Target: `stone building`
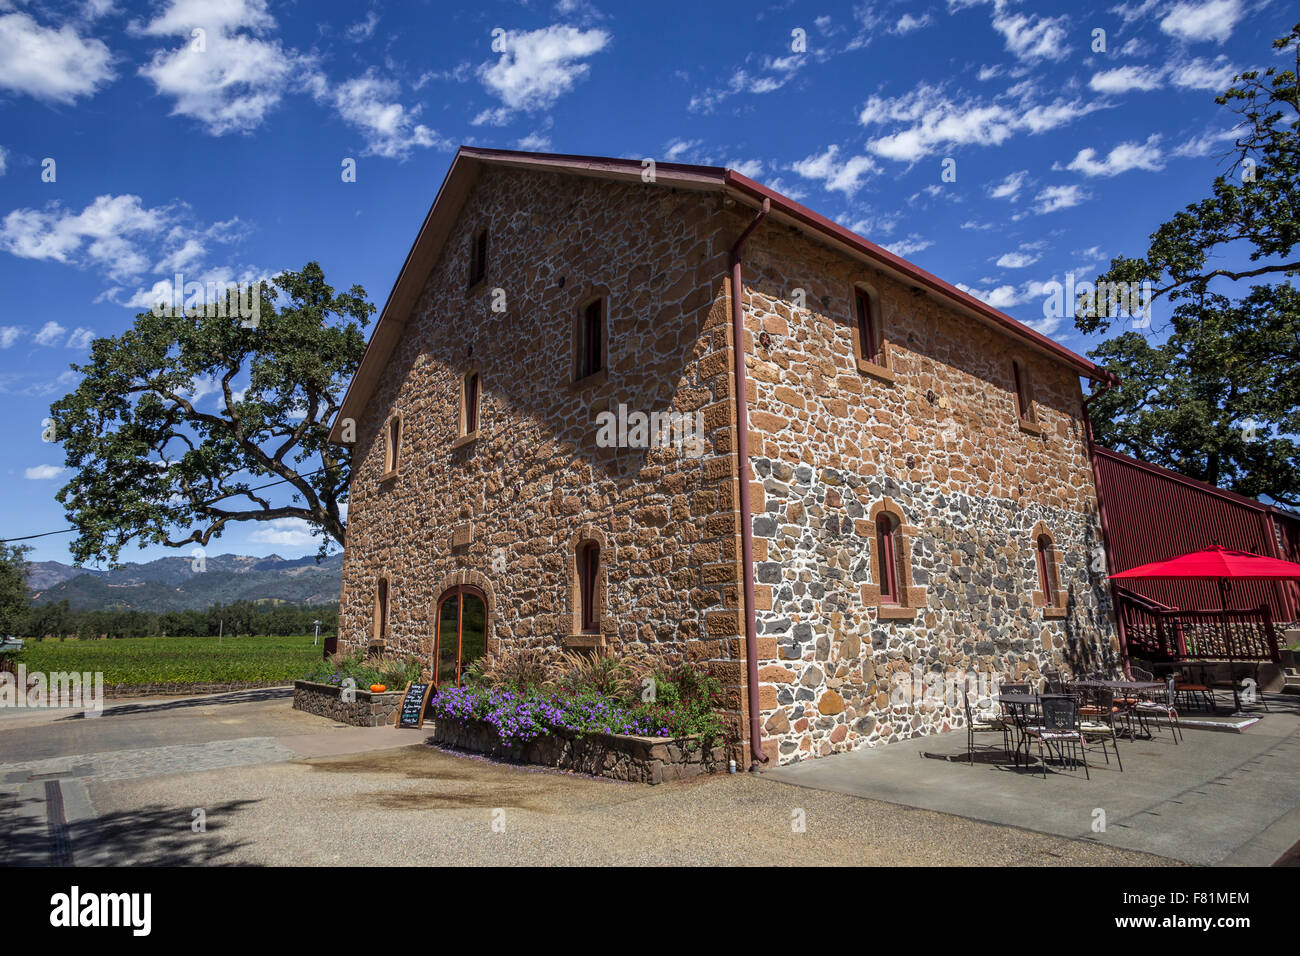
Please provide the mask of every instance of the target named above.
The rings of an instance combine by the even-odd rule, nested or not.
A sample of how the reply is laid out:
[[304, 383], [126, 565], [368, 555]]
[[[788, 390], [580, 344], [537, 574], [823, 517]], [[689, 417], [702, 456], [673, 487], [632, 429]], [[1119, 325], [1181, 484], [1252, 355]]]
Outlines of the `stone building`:
[[425, 660], [440, 682], [454, 681], [473, 658], [512, 646], [607, 650], [639, 644], [703, 662], [723, 680], [737, 759], [787, 762], [960, 726], [961, 699], [940, 692], [945, 679], [1025, 675], [1053, 665], [1092, 670], [1118, 654], [1105, 579], [1080, 377], [1104, 382], [1106, 372], [997, 310], [748, 178], [721, 168], [464, 148], [458, 152], [383, 310], [330, 438], [352, 446], [353, 469], [339, 636], [352, 649], [376, 645]]

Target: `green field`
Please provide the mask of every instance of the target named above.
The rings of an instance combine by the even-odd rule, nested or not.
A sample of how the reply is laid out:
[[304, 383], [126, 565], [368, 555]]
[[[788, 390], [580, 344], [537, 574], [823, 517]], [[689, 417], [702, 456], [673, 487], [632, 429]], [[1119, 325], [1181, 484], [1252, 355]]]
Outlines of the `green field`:
[[313, 635], [300, 636], [208, 637], [154, 637], [84, 640], [28, 640], [17, 659], [30, 671], [53, 672], [61, 671], [103, 672], [105, 684], [119, 684], [290, 681], [299, 678], [321, 658], [321, 647], [313, 647]]

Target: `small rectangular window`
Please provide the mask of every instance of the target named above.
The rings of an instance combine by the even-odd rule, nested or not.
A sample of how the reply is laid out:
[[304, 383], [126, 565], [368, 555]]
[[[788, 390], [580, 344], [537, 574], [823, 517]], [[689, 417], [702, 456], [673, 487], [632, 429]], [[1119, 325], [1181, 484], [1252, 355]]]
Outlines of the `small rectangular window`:
[[599, 565], [599, 545], [589, 542], [579, 550], [578, 560], [579, 589], [581, 606], [580, 611], [581, 631], [585, 633], [599, 633], [598, 579]]
[[1018, 414], [1021, 419], [1027, 421], [1034, 421], [1032, 398], [1030, 398], [1028, 384], [1024, 370], [1019, 361], [1013, 361], [1013, 372]]
[[472, 240], [468, 284], [471, 288], [477, 284], [485, 278], [487, 269], [487, 243], [488, 237], [486, 229], [479, 231]]
[[478, 431], [479, 392], [479, 374], [472, 373], [467, 377], [465, 389], [465, 427], [467, 436]]
[[580, 346], [579, 379], [598, 373], [603, 367], [604, 302], [600, 298], [585, 306], [582, 317], [582, 327], [580, 331]]
[[860, 356], [863, 360], [876, 365], [881, 365], [877, 323], [872, 300], [868, 293], [862, 290], [856, 290], [856, 301]]
[[1053, 568], [1051, 554], [1051, 540], [1045, 535], [1040, 535], [1036, 544], [1037, 558], [1040, 587], [1044, 597], [1044, 604], [1049, 607], [1054, 607], [1056, 599], [1053, 576]]
[[397, 471], [399, 456], [400, 428], [400, 418], [394, 416], [389, 423], [386, 463], [386, 472], [391, 473]]
[[388, 580], [380, 577], [378, 584], [375, 611], [376, 618], [374, 628], [375, 641], [382, 643], [386, 640], [387, 617], [388, 611]]

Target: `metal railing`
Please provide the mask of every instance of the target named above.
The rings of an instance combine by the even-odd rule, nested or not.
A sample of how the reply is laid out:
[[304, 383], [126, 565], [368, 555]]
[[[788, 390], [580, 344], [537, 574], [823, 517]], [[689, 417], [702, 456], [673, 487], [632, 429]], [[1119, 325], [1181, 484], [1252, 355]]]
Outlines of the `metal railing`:
[[1175, 609], [1122, 588], [1115, 586], [1116, 608], [1120, 626], [1130, 655], [1156, 660], [1223, 660], [1280, 662], [1280, 651], [1271, 613], [1267, 605], [1252, 609]]

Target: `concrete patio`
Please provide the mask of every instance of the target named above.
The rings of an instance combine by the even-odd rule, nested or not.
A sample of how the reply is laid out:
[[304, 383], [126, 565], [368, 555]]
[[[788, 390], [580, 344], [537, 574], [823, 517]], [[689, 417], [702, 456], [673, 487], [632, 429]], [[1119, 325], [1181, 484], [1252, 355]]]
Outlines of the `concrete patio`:
[[1119, 741], [1124, 770], [1119, 772], [1112, 753], [1109, 767], [1096, 748], [1089, 748], [1090, 781], [1078, 770], [1051, 765], [1044, 780], [1037, 765], [1030, 771], [998, 759], [1002, 739], [996, 734], [977, 734], [975, 765], [966, 763], [967, 731], [914, 739], [868, 750], [806, 761], [765, 772], [768, 780], [841, 793], [1154, 854], [1193, 864], [1270, 866], [1300, 841], [1300, 697], [1268, 696], [1271, 712], [1240, 733], [1187, 728], [1183, 742], [1176, 746], [1167, 730], [1158, 731], [1153, 740]]

